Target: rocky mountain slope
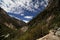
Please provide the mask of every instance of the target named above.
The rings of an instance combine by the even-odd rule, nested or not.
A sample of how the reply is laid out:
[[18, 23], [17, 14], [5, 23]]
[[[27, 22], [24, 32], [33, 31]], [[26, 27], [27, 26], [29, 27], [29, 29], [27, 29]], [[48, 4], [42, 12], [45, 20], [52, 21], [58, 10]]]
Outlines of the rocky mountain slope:
[[22, 21], [18, 20], [7, 15], [7, 14], [4, 10], [0, 8], [0, 24], [6, 25], [7, 26], [12, 29], [17, 28], [17, 29], [26, 25], [26, 23]]
[[16, 33], [14, 32], [21, 28], [27, 25], [26, 24], [25, 22], [24, 22], [11, 17], [8, 15], [7, 14], [1, 7], [0, 10], [0, 40], [5, 40], [5, 37], [7, 37], [14, 33]]

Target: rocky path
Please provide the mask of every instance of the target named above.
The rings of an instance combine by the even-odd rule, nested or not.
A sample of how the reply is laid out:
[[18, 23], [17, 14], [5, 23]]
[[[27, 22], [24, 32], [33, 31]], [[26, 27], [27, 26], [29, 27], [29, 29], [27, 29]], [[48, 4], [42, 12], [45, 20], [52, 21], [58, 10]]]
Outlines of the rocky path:
[[50, 33], [43, 37], [36, 40], [60, 40], [60, 37], [59, 37], [55, 35], [54, 34], [54, 33], [50, 31]]

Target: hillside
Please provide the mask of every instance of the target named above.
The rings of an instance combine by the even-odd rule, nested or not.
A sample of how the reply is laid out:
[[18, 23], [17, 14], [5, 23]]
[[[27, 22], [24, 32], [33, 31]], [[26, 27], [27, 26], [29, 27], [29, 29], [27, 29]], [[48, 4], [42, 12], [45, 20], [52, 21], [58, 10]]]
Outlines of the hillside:
[[35, 17], [37, 18], [35, 18], [31, 21], [28, 23], [29, 27], [29, 30], [21, 36], [17, 38], [20, 40], [36, 40], [38, 38], [42, 37], [47, 34], [48, 34], [51, 29], [53, 29], [53, 30], [60, 27], [60, 11], [59, 0], [52, 0], [51, 3], [52, 4], [49, 4], [47, 8], [37, 16]]
[[9, 27], [15, 28], [14, 27], [17, 29], [20, 27], [22, 27], [26, 25], [26, 23], [20, 20], [18, 20], [9, 16], [8, 15], [4, 10], [0, 8], [0, 25], [1, 23]]
[[19, 29], [27, 25], [26, 24], [25, 22], [24, 22], [11, 17], [8, 15], [7, 14], [1, 7], [0, 10], [0, 40], [5, 40], [5, 36], [9, 35], [9, 37], [12, 33], [13, 34]]

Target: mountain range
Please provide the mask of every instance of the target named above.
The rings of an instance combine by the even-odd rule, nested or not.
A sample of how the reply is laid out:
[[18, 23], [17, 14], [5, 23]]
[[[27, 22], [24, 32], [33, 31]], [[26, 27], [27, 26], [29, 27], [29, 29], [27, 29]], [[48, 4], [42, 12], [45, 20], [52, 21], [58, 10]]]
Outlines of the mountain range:
[[[59, 9], [60, 11], [59, 0], [54, 0], [56, 1], [52, 0], [49, 2], [49, 3], [48, 7], [42, 12], [33, 19], [28, 23], [26, 23], [20, 20], [14, 19], [16, 18], [11, 17], [6, 13], [8, 12], [5, 12], [1, 7], [0, 10], [0, 39], [3, 40], [36, 40], [36, 39], [44, 36], [49, 33], [49, 32], [52, 28], [54, 30], [55, 28], [55, 30], [59, 28], [60, 28], [60, 13]], [[25, 30], [27, 31], [24, 31]]]

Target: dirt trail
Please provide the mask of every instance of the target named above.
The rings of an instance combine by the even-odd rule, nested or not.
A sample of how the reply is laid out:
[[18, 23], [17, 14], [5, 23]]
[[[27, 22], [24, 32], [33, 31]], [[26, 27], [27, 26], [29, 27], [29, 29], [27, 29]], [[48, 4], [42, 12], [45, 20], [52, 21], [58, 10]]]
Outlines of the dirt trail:
[[54, 33], [50, 31], [50, 33], [43, 37], [36, 40], [60, 40], [60, 37], [54, 35]]

